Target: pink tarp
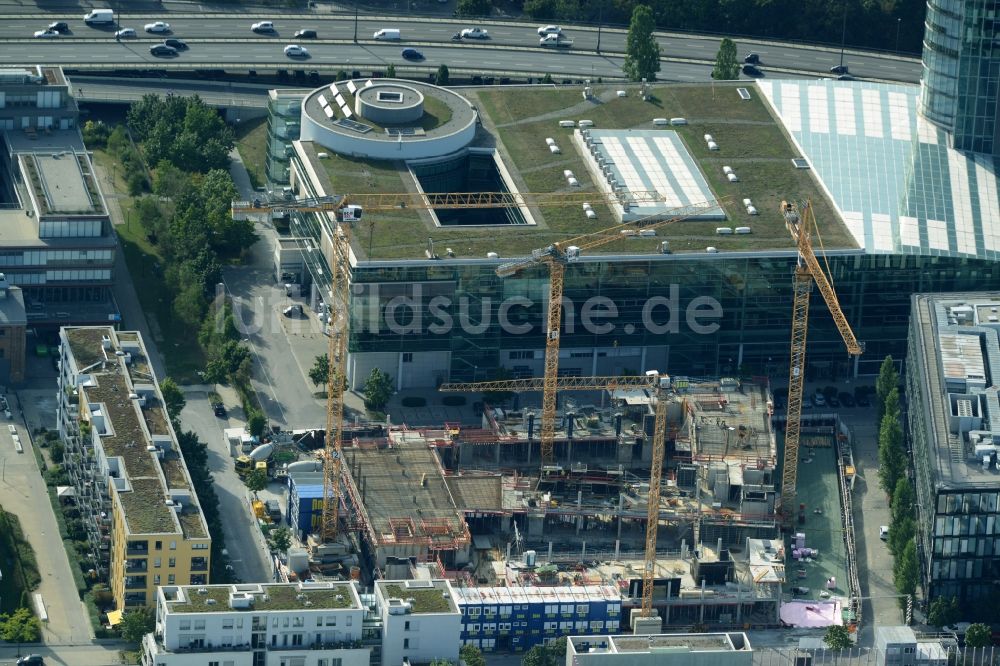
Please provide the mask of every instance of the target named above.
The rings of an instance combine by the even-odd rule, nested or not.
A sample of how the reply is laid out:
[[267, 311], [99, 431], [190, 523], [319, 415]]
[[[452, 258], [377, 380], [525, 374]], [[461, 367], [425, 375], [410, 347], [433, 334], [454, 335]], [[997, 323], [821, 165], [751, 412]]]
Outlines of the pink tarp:
[[780, 605], [780, 618], [787, 625], [806, 628], [818, 628], [842, 624], [841, 601], [834, 599], [821, 601], [793, 601]]

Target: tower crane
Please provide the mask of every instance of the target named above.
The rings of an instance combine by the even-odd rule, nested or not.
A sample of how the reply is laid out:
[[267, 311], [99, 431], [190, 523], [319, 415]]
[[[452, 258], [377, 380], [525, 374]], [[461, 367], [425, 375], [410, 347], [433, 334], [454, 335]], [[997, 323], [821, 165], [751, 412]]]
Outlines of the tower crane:
[[850, 355], [857, 356], [863, 352], [863, 345], [858, 342], [841, 308], [828, 274], [821, 266], [813, 250], [811, 237], [814, 230], [818, 234], [811, 202], [806, 202], [801, 210], [793, 203], [782, 201], [781, 210], [787, 228], [796, 244], [798, 256], [793, 283], [793, 307], [787, 412], [781, 491], [779, 508], [787, 525], [794, 514], [797, 484], [797, 472], [801, 425], [801, 411], [803, 392], [810, 293], [815, 281]]
[[[527, 193], [493, 192], [446, 193], [380, 193], [273, 201], [259, 199], [232, 202], [231, 211], [235, 220], [273, 212], [333, 214], [334, 222], [326, 227], [331, 239], [330, 261], [331, 285], [329, 296], [328, 341], [329, 370], [327, 383], [326, 432], [324, 454], [323, 506], [320, 533], [323, 542], [331, 542], [338, 535], [341, 495], [343, 413], [349, 329], [350, 275], [350, 223], [360, 220], [365, 208], [377, 211], [403, 208], [426, 209], [463, 209], [558, 205], [595, 201], [618, 207], [625, 211], [636, 204], [663, 203], [664, 195], [654, 191], [583, 191], [577, 192]], [[580, 250], [611, 242], [622, 237], [622, 232], [658, 226], [710, 209], [715, 203], [691, 207], [691, 212], [680, 217], [652, 222], [645, 218], [574, 239], [579, 247], [557, 244], [536, 252], [540, 262], [554, 262], [559, 265], [558, 298], [550, 302], [549, 323], [553, 321], [552, 302], [559, 308], [555, 315], [557, 337], [561, 315], [562, 261], [577, 256]], [[547, 421], [549, 427], [548, 450], [550, 458], [555, 401], [552, 389], [552, 404], [548, 419], [543, 411], [543, 431]], [[557, 376], [558, 344], [556, 339], [556, 352], [552, 365], [552, 378]], [[532, 257], [525, 266], [537, 262]]]
[[499, 390], [520, 392], [544, 390], [554, 383], [555, 390], [612, 390], [622, 388], [643, 388], [652, 390], [656, 402], [646, 521], [642, 590], [641, 618], [655, 617], [652, 606], [655, 571], [657, 536], [660, 515], [661, 481], [666, 448], [668, 395], [671, 384], [670, 378], [655, 371], [649, 371], [643, 376], [605, 377], [556, 377], [554, 382], [548, 382], [549, 377], [466, 383], [445, 383], [438, 388], [441, 392], [478, 392]]

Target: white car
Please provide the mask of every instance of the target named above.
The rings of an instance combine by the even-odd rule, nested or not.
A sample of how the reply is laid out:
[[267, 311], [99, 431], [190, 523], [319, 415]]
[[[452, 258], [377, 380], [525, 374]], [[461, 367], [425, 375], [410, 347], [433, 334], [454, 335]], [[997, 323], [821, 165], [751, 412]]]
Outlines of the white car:
[[552, 34], [561, 35], [562, 33], [561, 27], [556, 25], [549, 25], [538, 28], [537, 34], [541, 36]]
[[124, 28], [115, 32], [116, 39], [129, 38], [136, 38], [136, 30], [129, 28]]
[[293, 44], [289, 44], [284, 49], [284, 54], [289, 57], [308, 57], [308, 53], [307, 49], [299, 45]]
[[256, 33], [275, 33], [275, 27], [272, 21], [261, 21], [253, 24], [252, 23], [251, 30]]
[[45, 30], [41, 30], [34, 32], [34, 38], [57, 38], [61, 34], [53, 30]]
[[477, 27], [472, 28], [467, 28], [462, 30], [460, 34], [462, 38], [469, 39], [488, 39], [488, 30]]
[[144, 27], [145, 32], [149, 33], [160, 34], [172, 32], [169, 24], [161, 21], [147, 24]]

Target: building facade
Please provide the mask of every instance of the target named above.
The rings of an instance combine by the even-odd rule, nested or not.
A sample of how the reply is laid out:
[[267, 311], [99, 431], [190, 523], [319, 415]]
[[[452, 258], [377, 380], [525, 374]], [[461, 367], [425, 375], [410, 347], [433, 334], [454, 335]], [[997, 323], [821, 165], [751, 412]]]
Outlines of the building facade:
[[954, 597], [973, 614], [977, 606], [990, 596], [992, 587], [983, 582], [1000, 579], [1000, 406], [996, 385], [1000, 374], [1000, 294], [976, 293], [914, 295], [906, 378], [908, 425], [916, 475], [915, 484], [918, 508], [918, 540], [924, 585], [929, 601], [939, 597]]
[[464, 644], [479, 647], [483, 652], [502, 651], [522, 651], [562, 636], [617, 633], [621, 624], [622, 596], [616, 587], [589, 585], [569, 587], [467, 587], [454, 589], [462, 616], [461, 639]]
[[444, 660], [457, 663], [461, 644], [460, 636], [462, 614], [457, 604], [451, 584], [446, 580], [420, 580], [390, 581], [380, 580], [375, 583], [375, 598], [382, 625], [381, 663], [385, 666], [399, 666], [405, 664], [426, 664], [436, 660]]
[[75, 128], [78, 116], [78, 109], [67, 79], [59, 67], [30, 66], [26, 67], [0, 67], [0, 130], [30, 131]]
[[369, 649], [361, 646], [362, 628], [365, 612], [353, 584], [340, 582], [287, 584], [249, 584], [202, 586], [163, 586], [157, 590], [155, 631], [145, 637], [142, 646], [143, 666], [206, 666], [226, 664], [232, 666], [369, 666]]
[[923, 47], [923, 69], [920, 111], [926, 118], [949, 133], [953, 147], [958, 150], [994, 154], [1000, 149], [1000, 128], [997, 124], [998, 108], [1000, 101], [1000, 58], [994, 46], [998, 25], [996, 4], [990, 0], [928, 0]]
[[65, 444], [65, 467], [74, 486], [77, 505], [85, 519], [93, 563], [100, 578], [107, 581], [119, 610], [154, 605], [159, 585], [206, 585], [209, 579], [211, 538], [141, 337], [137, 332], [121, 332], [107, 327], [63, 327], [60, 332], [58, 412], [59, 433]]
[[17, 383], [24, 380], [25, 367], [27, 318], [21, 289], [8, 283], [4, 274], [0, 272], [0, 378], [5, 378], [3, 383]]

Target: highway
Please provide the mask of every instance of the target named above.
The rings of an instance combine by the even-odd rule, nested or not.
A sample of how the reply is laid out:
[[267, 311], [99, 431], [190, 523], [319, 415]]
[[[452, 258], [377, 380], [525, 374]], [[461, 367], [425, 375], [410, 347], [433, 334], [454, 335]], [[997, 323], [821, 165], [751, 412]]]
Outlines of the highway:
[[[305, 69], [312, 70], [385, 68], [390, 62], [400, 71], [433, 71], [442, 63], [459, 72], [491, 72], [514, 75], [620, 77], [625, 41], [625, 30], [564, 26], [566, 35], [574, 40], [572, 49], [546, 49], [538, 47], [537, 23], [485, 22], [490, 39], [453, 42], [451, 36], [472, 23], [451, 19], [361, 16], [357, 22], [358, 43], [354, 43], [355, 21], [353, 16], [304, 14], [279, 16], [279, 12], [241, 15], [169, 13], [119, 15], [121, 27], [135, 28], [140, 37], [116, 42], [113, 25], [86, 26], [81, 12], [76, 14], [8, 14], [0, 24], [0, 65], [42, 63], [85, 69], [161, 67], [181, 69], [219, 67]], [[825, 47], [754, 41], [738, 42], [739, 51], [760, 53], [764, 74], [829, 76], [830, 67], [839, 63], [840, 50]], [[685, 80], [686, 67], [699, 66], [700, 79], [718, 51], [719, 38], [657, 33], [663, 56], [661, 80]], [[918, 58], [848, 50], [844, 60], [856, 78], [917, 83], [921, 69]], [[175, 58], [155, 58], [148, 49], [163, 38], [142, 33], [144, 23], [166, 19], [174, 30], [170, 36], [182, 39], [191, 47]], [[31, 35], [56, 19], [68, 22], [72, 33], [51, 39], [35, 39]], [[295, 42], [308, 47], [311, 58], [288, 59], [282, 52], [284, 45]], [[379, 42], [371, 38], [375, 30], [387, 27], [400, 29], [401, 42]], [[249, 29], [256, 20], [275, 20], [277, 33], [259, 36]], [[415, 47], [427, 57], [423, 62], [409, 63], [399, 55], [403, 47]], [[304, 28], [316, 29], [319, 40], [294, 40], [294, 31]]]

